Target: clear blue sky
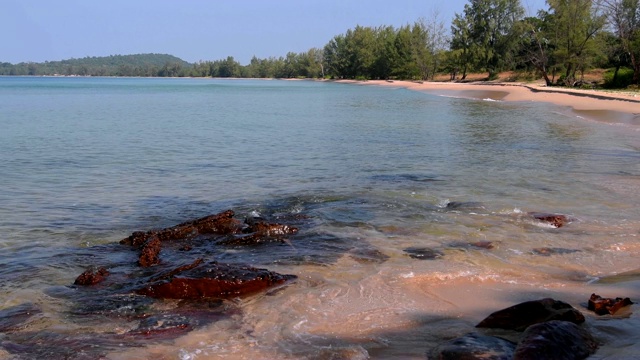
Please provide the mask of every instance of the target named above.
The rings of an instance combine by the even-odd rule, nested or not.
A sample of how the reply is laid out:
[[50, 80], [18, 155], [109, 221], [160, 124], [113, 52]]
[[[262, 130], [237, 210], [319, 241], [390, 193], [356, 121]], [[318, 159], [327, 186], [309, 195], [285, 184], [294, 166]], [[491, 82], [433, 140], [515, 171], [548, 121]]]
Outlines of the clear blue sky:
[[[214, 60], [234, 56], [241, 64], [247, 64], [253, 55], [260, 58], [285, 56], [288, 51], [301, 52], [314, 47], [323, 47], [332, 37], [358, 25], [367, 26], [392, 25], [396, 27], [411, 23], [422, 17], [429, 18], [435, 8], [449, 31], [450, 21], [455, 13], [462, 13], [466, 0], [431, 1], [427, 0], [108, 0], [0, 0], [0, 33], [4, 34], [0, 47], [0, 62], [17, 63], [31, 61], [37, 62], [106, 55], [148, 53], [165, 53], [177, 56], [187, 61]], [[544, 0], [520, 0], [529, 14], [535, 14], [538, 9], [546, 8]]]

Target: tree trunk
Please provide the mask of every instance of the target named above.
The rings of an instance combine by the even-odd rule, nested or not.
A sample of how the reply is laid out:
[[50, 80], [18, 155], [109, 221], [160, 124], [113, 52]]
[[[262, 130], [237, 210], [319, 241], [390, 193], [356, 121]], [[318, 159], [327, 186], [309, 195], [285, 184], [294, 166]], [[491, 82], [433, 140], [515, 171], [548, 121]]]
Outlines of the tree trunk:
[[633, 83], [637, 85], [640, 85], [640, 62], [635, 55], [633, 51], [630, 52], [631, 63], [633, 67], [634, 72], [633, 73]]

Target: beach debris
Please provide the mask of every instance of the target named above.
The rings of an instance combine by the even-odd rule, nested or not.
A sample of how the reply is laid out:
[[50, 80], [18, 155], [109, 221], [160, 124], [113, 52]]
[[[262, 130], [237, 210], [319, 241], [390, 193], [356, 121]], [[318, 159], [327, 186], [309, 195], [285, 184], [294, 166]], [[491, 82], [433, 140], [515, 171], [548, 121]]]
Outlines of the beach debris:
[[444, 254], [441, 251], [433, 249], [420, 247], [410, 247], [403, 250], [406, 253], [412, 258], [420, 260], [433, 260], [441, 258]]
[[572, 322], [558, 320], [554, 320], [530, 326], [526, 329], [516, 347], [513, 360], [540, 359], [577, 360], [586, 358], [595, 352], [598, 347], [598, 343], [588, 331]]
[[74, 282], [75, 285], [82, 285], [86, 286], [95, 285], [105, 280], [105, 279], [109, 274], [108, 270], [104, 267], [100, 267], [100, 268], [94, 271], [93, 269], [88, 269], [76, 278]]
[[477, 328], [494, 328], [509, 329], [519, 331], [523, 331], [528, 327], [534, 324], [541, 323], [553, 320], [562, 320], [579, 324], [584, 322], [585, 318], [583, 314], [568, 303], [550, 298], [524, 302], [492, 313], [486, 318], [476, 325]]
[[19, 330], [25, 322], [35, 315], [41, 313], [41, 310], [32, 303], [23, 303], [6, 309], [0, 310], [0, 332], [4, 333]]
[[588, 310], [594, 311], [596, 314], [601, 315], [615, 314], [617, 311], [626, 306], [632, 305], [633, 303], [630, 298], [604, 298], [594, 293], [590, 297], [588, 301]]
[[221, 264], [214, 261], [206, 264], [200, 260], [162, 275], [156, 280], [137, 291], [138, 294], [155, 298], [170, 299], [199, 299], [206, 298], [225, 299], [254, 294], [277, 285], [283, 284], [288, 281], [295, 279], [296, 275], [283, 275], [263, 269], [243, 265], [231, 264]]
[[565, 225], [569, 222], [569, 218], [566, 215], [550, 213], [538, 212], [529, 212], [528, 215], [539, 221], [550, 225], [556, 228], [559, 228]]
[[516, 344], [510, 341], [497, 337], [484, 335], [474, 332], [451, 340], [439, 345], [430, 352], [429, 359], [446, 359], [487, 360], [509, 360], [513, 359], [513, 355], [516, 348]]
[[534, 254], [544, 256], [559, 255], [564, 254], [568, 254], [578, 252], [581, 250], [563, 248], [553, 247], [542, 247], [540, 248], [535, 248], [532, 250]]

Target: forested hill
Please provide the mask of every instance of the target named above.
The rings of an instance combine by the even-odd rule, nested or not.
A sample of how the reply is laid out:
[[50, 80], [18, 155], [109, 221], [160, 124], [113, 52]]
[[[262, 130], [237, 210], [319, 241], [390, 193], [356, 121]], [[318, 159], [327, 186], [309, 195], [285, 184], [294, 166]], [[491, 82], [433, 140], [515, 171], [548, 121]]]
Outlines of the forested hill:
[[8, 63], [0, 63], [0, 75], [55, 75], [108, 76], [178, 76], [182, 68], [191, 68], [191, 64], [175, 56], [166, 54], [137, 54], [133, 55], [114, 55], [102, 57], [89, 57], [56, 61], [50, 61], [42, 63], [20, 63], [15, 65]]

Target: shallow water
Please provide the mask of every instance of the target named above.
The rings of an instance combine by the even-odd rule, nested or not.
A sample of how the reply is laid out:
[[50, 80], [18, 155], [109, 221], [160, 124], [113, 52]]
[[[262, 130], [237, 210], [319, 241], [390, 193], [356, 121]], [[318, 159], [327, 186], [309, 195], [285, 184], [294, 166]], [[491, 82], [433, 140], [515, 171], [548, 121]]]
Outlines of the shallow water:
[[[6, 357], [31, 358], [34, 354], [5, 344], [32, 346], [37, 339], [66, 346], [45, 346], [35, 355], [53, 358], [76, 357], [192, 359], [351, 358], [420, 358], [439, 342], [472, 331], [475, 324], [489, 313], [517, 302], [550, 296], [567, 301], [587, 314], [587, 324], [604, 344], [593, 359], [640, 357], [637, 305], [615, 317], [591, 317], [583, 306], [591, 294], [640, 298], [640, 279], [613, 275], [637, 271], [640, 252], [640, 127], [630, 121], [597, 121], [548, 104], [514, 103], [443, 97], [400, 89], [313, 82], [183, 79], [0, 78], [0, 279], [0, 310], [30, 302], [40, 311], [16, 330], [1, 337]], [[230, 301], [221, 317], [176, 339], [129, 343], [116, 336], [136, 327], [140, 322], [108, 318], [88, 319], [74, 315], [72, 282], [92, 262], [133, 231], [160, 228], [231, 208], [240, 216], [283, 217], [300, 214], [309, 219], [287, 243], [218, 254], [224, 261], [240, 262], [299, 277], [296, 282], [268, 294]], [[572, 222], [557, 229], [528, 217], [530, 210], [566, 214]], [[410, 248], [427, 249], [441, 254], [433, 260], [420, 260], [403, 251]], [[81, 342], [94, 342], [94, 347], [67, 353]], [[169, 301], [152, 304], [158, 309], [179, 306]], [[469, 244], [490, 241], [491, 250]]]

